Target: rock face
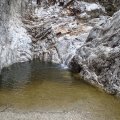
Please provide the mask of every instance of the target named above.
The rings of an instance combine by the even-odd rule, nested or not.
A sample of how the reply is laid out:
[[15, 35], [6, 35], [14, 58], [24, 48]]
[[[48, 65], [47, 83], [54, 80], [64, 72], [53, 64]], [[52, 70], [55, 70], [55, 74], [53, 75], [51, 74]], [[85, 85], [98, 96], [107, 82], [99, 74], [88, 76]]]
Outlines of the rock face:
[[[79, 48], [85, 41], [92, 27], [92, 26], [84, 22], [82, 23], [79, 19], [74, 16], [72, 16], [68, 13], [72, 12], [70, 8], [70, 7], [64, 9], [57, 4], [53, 6], [49, 6], [48, 8], [41, 7], [35, 10], [35, 14], [32, 14], [32, 17], [29, 16], [29, 14], [24, 14], [28, 9], [29, 5], [27, 0], [8, 0], [10, 1], [5, 0], [0, 2], [0, 10], [1, 8], [0, 14], [2, 19], [0, 21], [1, 26], [0, 29], [1, 38], [0, 39], [0, 69], [1, 69], [6, 66], [10, 65], [17, 62], [22, 62], [34, 59], [35, 58], [39, 58], [40, 60], [53, 62], [58, 63], [66, 64], [67, 65], [74, 55], [77, 48]], [[78, 4], [72, 3], [73, 8], [77, 10], [80, 7], [80, 11], [79, 15], [86, 13], [89, 11], [90, 14], [96, 11], [96, 12], [101, 10], [102, 8], [100, 5], [91, 3], [82, 2], [76, 1], [80, 3]], [[85, 7], [89, 7], [88, 11]], [[35, 4], [32, 4], [36, 6], [34, 1], [33, 3]], [[66, 1], [65, 5], [66, 3], [70, 1]], [[42, 3], [44, 7], [44, 5], [46, 4]], [[83, 8], [82, 6], [84, 6], [84, 10]], [[42, 1], [45, 2], [47, 1]], [[24, 20], [24, 25], [23, 23]]]
[[[41, 20], [41, 24], [48, 23], [51, 27], [53, 35], [52, 39], [54, 39], [55, 43], [54, 41], [53, 45], [56, 50], [56, 51], [54, 50], [55, 55], [52, 55], [49, 49], [47, 50], [46, 49], [50, 47], [49, 45], [45, 43], [45, 45], [47, 45], [44, 50], [45, 50], [49, 52], [53, 59], [50, 61], [54, 62], [61, 63], [65, 65], [68, 65], [69, 62], [73, 57], [77, 49], [84, 44], [85, 40], [86, 40], [90, 30], [92, 29], [92, 25], [94, 25], [94, 22], [93, 23], [93, 24], [86, 23], [86, 21], [88, 18], [91, 19], [97, 17], [98, 17], [98, 15], [90, 16], [90, 15], [96, 11], [96, 13], [99, 13], [99, 17], [101, 15], [105, 14], [104, 13], [104, 8], [97, 3], [98, 4], [93, 3], [89, 3], [85, 2], [77, 1], [77, 3], [75, 2], [72, 3], [63, 9], [63, 8], [58, 6], [57, 4], [44, 9], [43, 7], [36, 9], [35, 14]], [[86, 16], [88, 16], [90, 17], [84, 19], [79, 18], [80, 15], [84, 14], [84, 12]], [[46, 40], [44, 40], [40, 41], [40, 44], [38, 42], [37, 46], [38, 46], [42, 43], [44, 43], [44, 41], [49, 41], [46, 36]], [[77, 14], [77, 16], [72, 14], [75, 11], [73, 10], [79, 11]], [[97, 18], [99, 19], [94, 19], [93, 21], [100, 21], [101, 18]], [[37, 51], [42, 51], [37, 47], [38, 48]], [[89, 12], [89, 15], [86, 15], [88, 14]], [[40, 52], [35, 52], [38, 53]], [[87, 7], [87, 11], [86, 9]], [[101, 10], [101, 14], [100, 12]], [[83, 17], [85, 17], [84, 15]], [[44, 46], [43, 44], [42, 46]], [[38, 54], [37, 56], [39, 56]], [[78, 3], [80, 4], [77, 4]], [[49, 38], [49, 35], [48, 36]], [[55, 56], [57, 57], [54, 57]]]
[[[27, 8], [31, 7], [28, 4], [28, 0], [6, 0], [4, 1], [0, 1], [0, 13], [1, 17], [0, 22], [0, 36], [1, 34], [0, 41], [0, 70], [4, 67], [6, 67], [14, 63], [21, 62], [23, 62], [34, 59], [35, 58], [40, 58], [40, 60], [55, 62], [60, 63], [60, 59], [59, 59], [57, 51], [55, 45], [55, 37], [50, 25], [46, 25], [40, 21], [36, 22], [34, 18], [33, 22], [32, 20], [27, 21], [29, 22], [29, 26], [22, 23], [24, 17], [25, 19], [26, 15], [26, 11], [31, 11]], [[32, 30], [31, 29], [31, 34], [27, 31], [29, 28], [30, 26]], [[34, 26], [36, 25], [37, 27]], [[34, 30], [37, 29], [36, 31]]]
[[[34, 31], [32, 31], [33, 34], [31, 35], [34, 36], [35, 34], [35, 38], [33, 36], [32, 40], [33, 40], [32, 43], [32, 49], [31, 49], [33, 56], [34, 59], [38, 58], [42, 61], [44, 61], [56, 63], [61, 63], [60, 57], [58, 51], [56, 47], [56, 41], [57, 41], [51, 26], [48, 24], [44, 25], [40, 25], [39, 27], [37, 27], [38, 30], [34, 29], [35, 28], [31, 29]], [[33, 33], [33, 32], [36, 30], [36, 32], [38, 34]]]
[[72, 70], [74, 70], [74, 67], [80, 69], [77, 71], [80, 71], [80, 75], [83, 76], [86, 81], [88, 81], [88, 82], [101, 87], [111, 94], [119, 94], [120, 90], [120, 47], [120, 11], [119, 11], [113, 15], [114, 16], [101, 22], [94, 27], [91, 31], [84, 45], [77, 50], [76, 54], [69, 65]]
[[16, 62], [21, 62], [26, 60], [31, 59], [30, 52], [30, 46], [29, 44], [31, 41], [30, 37], [27, 34], [26, 30], [25, 30], [21, 21], [21, 14], [24, 12], [22, 8], [22, 5], [26, 5], [24, 4], [28, 1], [18, 0], [3, 0], [5, 1], [0, 1], [0, 13], [1, 17], [0, 22], [0, 36], [1, 34], [0, 41], [0, 70], [4, 67]]

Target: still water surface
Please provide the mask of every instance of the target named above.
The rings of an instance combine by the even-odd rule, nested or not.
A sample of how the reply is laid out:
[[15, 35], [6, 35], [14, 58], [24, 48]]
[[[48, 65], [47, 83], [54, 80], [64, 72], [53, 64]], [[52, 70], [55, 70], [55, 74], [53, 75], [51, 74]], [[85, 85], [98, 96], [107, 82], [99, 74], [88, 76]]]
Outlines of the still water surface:
[[94, 120], [120, 120], [120, 99], [117, 98], [113, 96], [107, 94], [89, 85], [79, 78], [79, 77], [80, 76], [71, 74], [69, 71], [62, 69], [59, 65], [47, 63], [40, 63], [40, 62], [36, 60], [37, 61], [22, 63], [14, 64], [8, 68], [4, 68], [2, 71], [2, 75], [0, 77], [0, 106], [10, 106], [10, 108], [12, 108], [22, 110], [42, 110], [44, 111], [49, 110], [53, 110], [76, 111], [81, 114], [84, 114]]

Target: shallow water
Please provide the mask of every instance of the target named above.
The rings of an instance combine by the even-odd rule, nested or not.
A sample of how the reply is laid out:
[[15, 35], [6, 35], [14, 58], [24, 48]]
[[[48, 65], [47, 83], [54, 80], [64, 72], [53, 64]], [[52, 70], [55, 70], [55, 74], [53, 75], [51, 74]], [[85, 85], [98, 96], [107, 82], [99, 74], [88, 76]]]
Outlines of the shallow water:
[[86, 116], [86, 120], [120, 120], [120, 99], [117, 98], [113, 96], [107, 94], [89, 85], [79, 78], [79, 77], [80, 76], [71, 74], [69, 71], [62, 69], [59, 65], [47, 63], [40, 63], [40, 62], [36, 60], [37, 61], [23, 63], [15, 64], [9, 67], [10, 68], [5, 68], [2, 70], [2, 74], [0, 80], [0, 105], [1, 107], [6, 106], [8, 106], [8, 110], [14, 109], [17, 110], [26, 110], [49, 111], [53, 110], [58, 111], [56, 110], [69, 111], [75, 111]]

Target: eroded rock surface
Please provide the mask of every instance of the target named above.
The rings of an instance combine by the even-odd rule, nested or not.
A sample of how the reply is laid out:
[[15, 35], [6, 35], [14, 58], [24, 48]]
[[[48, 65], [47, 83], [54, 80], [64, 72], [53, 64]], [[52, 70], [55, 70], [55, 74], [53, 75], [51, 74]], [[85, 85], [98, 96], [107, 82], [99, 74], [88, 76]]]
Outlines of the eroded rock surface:
[[[5, 0], [0, 2], [1, 14], [1, 27], [0, 32], [2, 36], [1, 35], [1, 40], [0, 55], [1, 61], [0, 63], [1, 69], [4, 67], [17, 62], [22, 62], [34, 59], [35, 58], [39, 58], [40, 60], [53, 62], [58, 63], [66, 64], [66, 66], [74, 55], [77, 48], [78, 48], [83, 44], [89, 33], [92, 27], [92, 25], [80, 20], [76, 15], [72, 15], [72, 14], [76, 8], [77, 11], [79, 7], [80, 13], [79, 11], [78, 16], [88, 11], [99, 11], [103, 8], [100, 5], [91, 3], [82, 2], [76, 1], [79, 2], [78, 6], [75, 0], [72, 4], [71, 4], [66, 7], [62, 6], [61, 8], [58, 3], [50, 7], [51, 4], [46, 3], [46, 1], [42, 1], [42, 5], [37, 7], [34, 1], [33, 2], [32, 6], [28, 5], [28, 1], [27, 0], [21, 1], [10, 0], [10, 1]], [[34, 9], [29, 10], [27, 9], [33, 7], [35, 10], [35, 14], [32, 10]], [[65, 0], [65, 6], [69, 1]], [[70, 6], [73, 6], [72, 11], [71, 10]], [[89, 10], [85, 11], [88, 6]], [[85, 6], [83, 10], [83, 7], [80, 6]], [[27, 14], [25, 14], [26, 12], [27, 10]]]
[[27, 34], [27, 32], [24, 27], [21, 20], [21, 16], [24, 11], [22, 11], [22, 5], [25, 5], [27, 1], [17, 0], [3, 0], [5, 1], [0, 1], [0, 13], [1, 17], [0, 18], [0, 36], [1, 34], [0, 41], [0, 71], [2, 68], [17, 62], [22, 62], [31, 59], [31, 55], [29, 42], [30, 43], [31, 43], [31, 39], [30, 38]]
[[[106, 12], [104, 10], [99, 4], [83, 2], [77, 1], [79, 4], [76, 3], [76, 1], [66, 7], [59, 7], [57, 4], [53, 6], [51, 6], [47, 8], [42, 8], [44, 7], [38, 8], [36, 9], [35, 14], [41, 21], [41, 24], [49, 24], [50, 25], [54, 35], [53, 35], [52, 39], [56, 40], [55, 41], [54, 46], [56, 48], [57, 54], [54, 55], [55, 56], [57, 55], [58, 57], [59, 58], [53, 57], [55, 60], [53, 59], [52, 61], [66, 65], [68, 65], [69, 62], [73, 57], [77, 49], [84, 44], [85, 40], [86, 40], [90, 30], [92, 29], [92, 27], [95, 23], [95, 21], [99, 22], [101, 18], [95, 19], [92, 21], [90, 22], [92, 23], [87, 23], [86, 21], [88, 18], [84, 18], [85, 16], [81, 17], [78, 17], [84, 13], [88, 16], [87, 14], [89, 10], [89, 18], [89, 19], [94, 18], [90, 14], [96, 11], [96, 12], [103, 11], [98, 15], [102, 15]], [[73, 14], [74, 10], [78, 10], [79, 11], [76, 16]], [[94, 16], [94, 17], [98, 17], [98, 16]], [[87, 11], [86, 9], [87, 7]], [[47, 48], [46, 46], [45, 48]], [[67, 2], [66, 3], [67, 5]]]
[[74, 65], [73, 63], [77, 64], [81, 69], [80, 68], [80, 73], [84, 78], [87, 81], [98, 86], [100, 86], [106, 90], [108, 92], [112, 94], [119, 94], [120, 90], [120, 64], [119, 66], [120, 60], [120, 19], [119, 14], [120, 16], [120, 11], [119, 11], [113, 15], [113, 17], [106, 19], [100, 23], [95, 26], [91, 31], [84, 45], [77, 50], [76, 54], [71, 62], [70, 66], [73, 70], [74, 69]]

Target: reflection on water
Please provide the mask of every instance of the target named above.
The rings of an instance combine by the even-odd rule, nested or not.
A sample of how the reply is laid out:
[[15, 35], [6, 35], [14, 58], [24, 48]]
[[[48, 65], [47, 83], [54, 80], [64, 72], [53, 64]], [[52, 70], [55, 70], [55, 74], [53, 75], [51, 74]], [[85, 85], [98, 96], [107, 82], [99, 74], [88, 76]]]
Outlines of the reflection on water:
[[[40, 62], [36, 60], [37, 61], [23, 63], [15, 64], [11, 66], [8, 68], [4, 68], [0, 77], [0, 106], [6, 105], [10, 105], [12, 108], [19, 109], [39, 109], [43, 110], [50, 109], [57, 109], [72, 110], [76, 110], [81, 113], [83, 114], [87, 114], [86, 118], [90, 118], [87, 120], [120, 120], [120, 100], [114, 97], [103, 92], [98, 90], [79, 79], [78, 75], [72, 75], [66, 70], [62, 69], [59, 65], [47, 63], [40, 63]], [[101, 118], [102, 115], [102, 119]]]

